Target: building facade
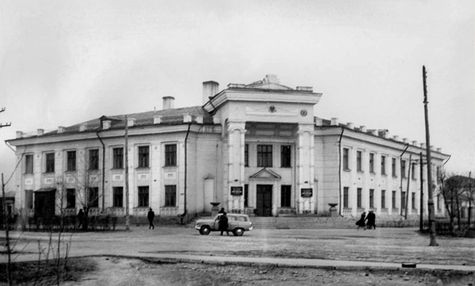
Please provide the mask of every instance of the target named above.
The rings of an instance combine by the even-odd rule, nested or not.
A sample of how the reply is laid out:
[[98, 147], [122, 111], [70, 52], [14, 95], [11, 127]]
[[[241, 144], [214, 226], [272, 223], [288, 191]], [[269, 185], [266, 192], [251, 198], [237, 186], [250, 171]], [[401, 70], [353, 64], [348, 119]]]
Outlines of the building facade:
[[[425, 152], [424, 144], [388, 136], [387, 130], [370, 130], [362, 126], [355, 127], [352, 123], [342, 124], [335, 118], [328, 120], [316, 116], [313, 109], [323, 94], [314, 92], [312, 87], [299, 86], [292, 88], [280, 84], [275, 76], [267, 75], [264, 79], [250, 84], [230, 84], [220, 92], [218, 83], [211, 81], [203, 82], [203, 106], [174, 108], [174, 97], [163, 97], [163, 110], [116, 116], [106, 116], [49, 132], [39, 129], [34, 136], [18, 131], [16, 139], [6, 141], [16, 148], [17, 159], [21, 161], [21, 168], [15, 173], [16, 185], [15, 208], [31, 216], [46, 216], [60, 213], [75, 214], [79, 208], [88, 207], [93, 214], [105, 212], [116, 215], [124, 215], [127, 201], [131, 215], [144, 216], [150, 206], [161, 216], [184, 216], [211, 212], [212, 203], [218, 203], [230, 212], [245, 213], [258, 216], [271, 216], [336, 213], [346, 216], [355, 216], [364, 210], [373, 209], [378, 215], [399, 216], [407, 211], [409, 216], [420, 214], [421, 179], [427, 189], [426, 175], [420, 176], [420, 152]], [[433, 178], [449, 157], [438, 149], [433, 151]], [[443, 215], [443, 203], [435, 196], [436, 214]], [[427, 193], [422, 200], [427, 213]], [[427, 172], [423, 161], [423, 175]], [[129, 191], [126, 199], [127, 182]]]

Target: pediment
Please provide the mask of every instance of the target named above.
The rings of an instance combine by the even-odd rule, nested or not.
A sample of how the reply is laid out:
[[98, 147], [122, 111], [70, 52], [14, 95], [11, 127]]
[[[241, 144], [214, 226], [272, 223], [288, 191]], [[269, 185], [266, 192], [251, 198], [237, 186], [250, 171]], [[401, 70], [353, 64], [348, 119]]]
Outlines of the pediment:
[[272, 170], [271, 169], [263, 168], [254, 174], [249, 177], [251, 179], [266, 179], [277, 180], [281, 179], [281, 176], [279, 174]]

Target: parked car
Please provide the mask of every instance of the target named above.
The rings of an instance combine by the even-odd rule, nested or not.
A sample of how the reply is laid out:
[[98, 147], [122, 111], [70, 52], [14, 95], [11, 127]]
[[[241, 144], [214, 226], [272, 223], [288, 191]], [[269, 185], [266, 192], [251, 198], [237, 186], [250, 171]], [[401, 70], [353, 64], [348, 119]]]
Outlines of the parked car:
[[[244, 214], [235, 214], [231, 213], [227, 214], [228, 220], [228, 230], [233, 232], [234, 236], [242, 236], [245, 231], [249, 231], [253, 229], [253, 225], [248, 215]], [[198, 219], [195, 225], [195, 229], [198, 230], [201, 235], [208, 235], [212, 231], [219, 231], [219, 219], [222, 214], [217, 214], [214, 218], [204, 219]]]

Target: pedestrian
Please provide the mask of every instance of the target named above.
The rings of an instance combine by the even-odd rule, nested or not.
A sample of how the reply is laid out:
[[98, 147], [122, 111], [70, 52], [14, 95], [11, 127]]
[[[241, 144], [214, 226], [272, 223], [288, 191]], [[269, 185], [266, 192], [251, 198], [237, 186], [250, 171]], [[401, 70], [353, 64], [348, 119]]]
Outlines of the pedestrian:
[[227, 212], [223, 212], [219, 218], [219, 229], [221, 233], [220, 235], [222, 236], [224, 231], [226, 231], [227, 235], [229, 235], [228, 228], [228, 219], [226, 213]]
[[149, 210], [147, 216], [149, 223], [149, 229], [154, 229], [154, 225], [153, 223], [155, 215], [152, 209], [153, 208], [149, 208]]
[[363, 228], [364, 230], [365, 226], [365, 220], [366, 214], [364, 211], [361, 215], [360, 219], [355, 223], [358, 226], [357, 229]]
[[367, 223], [366, 222], [367, 229], [376, 229], [375, 221], [376, 217], [373, 211], [371, 209], [368, 214], [366, 219]]
[[83, 209], [80, 209], [77, 215], [77, 219], [78, 223], [77, 229], [80, 229], [84, 224], [84, 219], [85, 215]]
[[220, 209], [218, 213], [218, 214], [221, 213], [225, 213], [225, 211], [224, 207]]

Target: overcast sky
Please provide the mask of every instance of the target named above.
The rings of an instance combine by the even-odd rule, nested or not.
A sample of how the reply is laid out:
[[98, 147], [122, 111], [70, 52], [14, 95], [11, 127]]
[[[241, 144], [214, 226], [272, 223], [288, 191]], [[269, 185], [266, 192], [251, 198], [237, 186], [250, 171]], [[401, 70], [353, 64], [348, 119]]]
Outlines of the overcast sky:
[[[15, 138], [15, 130], [30, 132], [40, 128], [50, 130], [106, 115], [112, 115], [161, 109], [163, 96], [175, 96], [175, 107], [201, 105], [201, 81], [217, 80], [223, 89], [228, 83], [248, 83], [261, 79], [268, 73], [276, 74], [284, 85], [308, 85], [324, 95], [315, 109], [317, 117], [338, 117], [341, 122], [353, 122], [371, 129], [389, 129], [390, 134], [424, 142], [424, 130], [421, 69], [423, 64], [427, 66], [431, 136], [431, 144], [452, 155], [446, 166], [448, 171], [466, 174], [475, 169], [475, 1], [249, 1], [0, 1], [0, 105], [8, 109], [0, 115], [0, 123], [12, 122], [12, 127], [0, 129], [0, 140]], [[0, 171], [9, 176], [15, 164], [13, 153], [2, 143], [0, 147]]]

